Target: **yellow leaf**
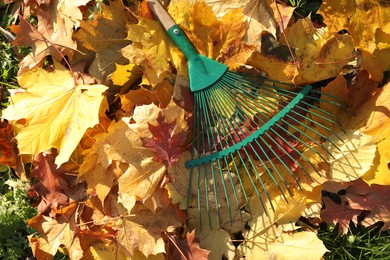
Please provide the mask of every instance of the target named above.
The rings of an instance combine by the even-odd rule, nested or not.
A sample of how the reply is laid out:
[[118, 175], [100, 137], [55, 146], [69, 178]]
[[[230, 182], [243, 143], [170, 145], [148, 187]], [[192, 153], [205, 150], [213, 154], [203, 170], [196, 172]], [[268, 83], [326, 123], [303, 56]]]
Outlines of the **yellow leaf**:
[[363, 176], [370, 168], [375, 157], [376, 145], [375, 137], [373, 137], [363, 134], [359, 131], [350, 130], [345, 133], [338, 133], [329, 137], [328, 141], [324, 144], [328, 152], [328, 159], [331, 166], [330, 179], [336, 181], [353, 181]]
[[290, 27], [285, 30], [286, 42], [284, 43], [287, 50], [287, 44], [294, 51], [295, 65], [290, 60], [290, 55], [272, 55], [264, 53], [256, 53], [251, 58], [249, 64], [254, 66], [258, 69], [267, 73], [268, 77], [274, 79], [284, 82], [292, 81], [297, 84], [305, 84], [334, 77], [336, 77], [345, 66], [356, 59], [351, 37], [347, 35], [343, 35], [335, 33], [329, 33], [326, 28], [322, 31], [316, 28], [308, 16], [308, 18], [299, 20]]
[[77, 208], [77, 203], [73, 203], [68, 206], [63, 208], [57, 212], [58, 216], [55, 220], [40, 213], [28, 221], [28, 225], [32, 227], [40, 233], [41, 237], [36, 237], [30, 236], [29, 239], [30, 244], [33, 250], [34, 256], [38, 259], [50, 259], [54, 256], [61, 245], [65, 247], [69, 253], [70, 259], [82, 259], [83, 255], [83, 250], [81, 247], [81, 243], [80, 239], [75, 231], [75, 227], [78, 225], [76, 216], [78, 212], [76, 212]]
[[37, 68], [24, 74], [18, 78], [19, 84], [25, 91], [11, 97], [11, 105], [4, 111], [3, 116], [15, 125], [22, 118], [26, 123], [20, 126], [20, 130], [16, 138], [18, 141], [18, 146], [21, 154], [30, 154], [34, 155], [51, 148], [56, 148], [59, 153], [55, 161], [58, 166], [67, 161], [74, 150], [80, 141], [87, 129], [99, 123], [99, 108], [104, 96], [103, 92], [108, 88], [103, 85], [75, 85], [73, 78], [70, 72], [63, 68], [56, 69], [54, 72], [48, 72], [41, 68]]
[[275, 233], [271, 230], [269, 230], [263, 234], [257, 234], [243, 244], [240, 248], [243, 255], [245, 255], [245, 259], [252, 260], [261, 259], [295, 260], [307, 260], [322, 259], [322, 256], [328, 251], [321, 240], [317, 236], [314, 232], [302, 231], [304, 232], [295, 232], [291, 234], [286, 233], [282, 233], [279, 237], [275, 238]]
[[127, 260], [126, 256], [122, 251], [118, 250], [118, 249], [117, 245], [113, 244], [107, 244], [99, 243], [90, 247], [89, 249], [93, 258], [93, 259], [97, 260], [104, 259]]
[[[277, 25], [273, 15], [270, 8], [271, 1], [245, 0], [230, 0], [220, 1], [206, 0], [205, 3], [212, 7], [213, 10], [218, 18], [225, 16], [229, 11], [242, 9], [244, 16], [245, 21], [248, 26], [248, 30], [244, 32], [245, 34], [245, 43], [248, 44], [258, 46], [259, 50], [261, 45], [261, 40], [262, 34], [267, 32], [271, 34], [276, 38]], [[291, 8], [291, 14], [294, 9]], [[282, 5], [278, 7], [282, 9]]]
[[390, 185], [390, 177], [389, 179], [390, 173], [389, 165], [390, 159], [390, 152], [389, 154], [390, 146], [390, 139], [386, 139], [378, 143], [377, 147], [378, 151], [377, 150], [378, 161], [374, 162], [373, 168], [362, 177], [368, 184]]
[[174, 64], [179, 74], [186, 75], [187, 68], [185, 64], [183, 56], [168, 37], [166, 32], [158, 21], [151, 20], [140, 17], [138, 17], [138, 24], [132, 24], [128, 25], [128, 32], [127, 39], [132, 41], [132, 44], [127, 46], [121, 50], [121, 53], [131, 62], [141, 67], [147, 82], [154, 86], [160, 82], [165, 78], [170, 76], [170, 61]]
[[[130, 64], [124, 65], [116, 64], [116, 70], [112, 73], [111, 78], [113, 82], [114, 85], [122, 86], [123, 88], [122, 89], [126, 89], [131, 86], [141, 77], [142, 73], [140, 69], [136, 66], [134, 64]], [[123, 90], [121, 90], [121, 93], [124, 93]]]
[[74, 35], [78, 42], [87, 49], [96, 53], [93, 61], [89, 69], [89, 73], [94, 77], [105, 82], [107, 78], [115, 69], [115, 64], [126, 64], [126, 59], [120, 54], [119, 50], [129, 44], [131, 42], [126, 39], [126, 26], [131, 23], [135, 23], [136, 19], [123, 3], [122, 1], [109, 1], [109, 5], [101, 4], [102, 10], [95, 12], [93, 20], [80, 21], [80, 28]]
[[[348, 128], [358, 128], [362, 133], [376, 137], [379, 141], [390, 136], [390, 118], [388, 112], [390, 108], [390, 83], [388, 83], [381, 88], [377, 88], [377, 84], [371, 80], [363, 80], [362, 84], [359, 84], [355, 92], [360, 92], [359, 89], [363, 90], [359, 98], [361, 102], [357, 103], [351, 114], [350, 119], [347, 125]], [[371, 89], [371, 91], [367, 90]]]
[[175, 208], [170, 204], [169, 206], [162, 209], [157, 209], [156, 213], [154, 213], [141, 204], [137, 204], [133, 209], [130, 215], [125, 215], [121, 218], [119, 220], [115, 227], [118, 231], [116, 239], [119, 247], [128, 257], [132, 257], [139, 250], [145, 256], [156, 255], [160, 253], [165, 253], [165, 247], [163, 238], [161, 237], [161, 233], [165, 231], [168, 232], [172, 232], [177, 227], [182, 224], [175, 218]]
[[347, 30], [352, 37], [354, 46], [362, 52], [362, 67], [368, 70], [373, 79], [380, 82], [383, 77], [383, 72], [390, 69], [390, 45], [388, 40], [390, 36], [390, 8], [387, 4], [380, 1], [362, 0], [344, 0], [335, 2], [329, 0], [323, 2], [319, 12], [324, 18], [324, 22], [329, 30], [336, 33], [343, 29]]

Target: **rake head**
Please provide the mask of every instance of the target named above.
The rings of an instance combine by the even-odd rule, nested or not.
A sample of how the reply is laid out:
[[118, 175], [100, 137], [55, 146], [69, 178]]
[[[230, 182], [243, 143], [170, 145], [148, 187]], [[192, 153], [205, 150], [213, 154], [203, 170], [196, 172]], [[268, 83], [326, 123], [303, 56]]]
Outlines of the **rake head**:
[[[335, 97], [325, 94], [309, 85], [302, 87], [295, 87], [289, 84], [268, 80], [262, 77], [227, 71], [219, 80], [207, 88], [194, 92], [194, 119], [192, 159], [186, 162], [186, 167], [190, 168], [190, 182], [188, 188], [187, 210], [196, 203], [201, 228], [205, 211], [211, 228], [211, 210], [216, 210], [220, 224], [220, 209], [227, 210], [231, 221], [234, 213], [244, 206], [250, 213], [249, 198], [253, 195], [258, 197], [264, 209], [266, 209], [264, 198], [271, 200], [270, 189], [276, 187], [287, 202], [291, 185], [300, 187], [300, 179], [295, 175], [298, 168], [307, 178], [312, 179], [310, 172], [320, 172], [304, 151], [310, 151], [316, 154], [325, 162], [327, 157], [332, 155], [324, 145], [325, 141], [336, 149], [337, 145], [327, 138], [331, 135], [338, 137], [337, 132], [342, 130], [336, 119], [332, 114], [321, 108], [321, 106], [330, 106], [343, 107]], [[197, 187], [194, 197], [193, 186]]]

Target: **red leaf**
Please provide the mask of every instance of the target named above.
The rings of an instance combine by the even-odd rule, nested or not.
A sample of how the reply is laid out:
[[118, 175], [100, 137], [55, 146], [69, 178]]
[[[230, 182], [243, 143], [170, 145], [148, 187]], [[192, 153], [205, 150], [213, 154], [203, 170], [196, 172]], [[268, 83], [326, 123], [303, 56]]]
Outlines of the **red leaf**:
[[339, 223], [339, 229], [342, 234], [346, 234], [348, 232], [349, 224], [351, 220], [355, 223], [357, 223], [357, 216], [361, 214], [362, 210], [352, 209], [348, 208], [348, 203], [343, 196], [340, 196], [341, 202], [339, 205], [327, 197], [323, 197], [323, 201], [325, 205], [325, 209], [321, 210], [321, 219], [328, 223]]
[[10, 166], [15, 168], [17, 165], [19, 160], [18, 159], [19, 149], [18, 151], [17, 145], [15, 141], [12, 126], [6, 120], [2, 119], [0, 121], [0, 163], [6, 165]]
[[[390, 187], [386, 185], [382, 185], [374, 184], [370, 186], [362, 180], [361, 182], [356, 185], [349, 186], [346, 190], [346, 198], [349, 202], [349, 206], [354, 209], [365, 210], [370, 211], [369, 215], [366, 216], [362, 222], [362, 224], [366, 226], [370, 226], [374, 224], [379, 221], [383, 221], [385, 223], [381, 230], [386, 230], [390, 228]], [[364, 183], [363, 185], [360, 183]]]
[[186, 140], [187, 132], [182, 132], [175, 134], [176, 122], [167, 123], [166, 119], [162, 113], [159, 113], [157, 120], [158, 124], [156, 126], [149, 124], [149, 131], [153, 134], [153, 138], [142, 138], [145, 147], [151, 150], [156, 153], [156, 157], [154, 157], [154, 160], [163, 163], [167, 166], [171, 166], [178, 161], [178, 156], [182, 153], [184, 149], [181, 145], [183, 145], [184, 141]]
[[209, 251], [204, 249], [200, 248], [199, 243], [199, 239], [195, 237], [195, 229], [191, 232], [187, 233], [187, 235], [185, 239], [179, 239], [176, 237], [171, 238], [175, 241], [175, 245], [173, 249], [173, 254], [172, 259], [177, 259], [198, 260], [204, 260], [208, 259]]

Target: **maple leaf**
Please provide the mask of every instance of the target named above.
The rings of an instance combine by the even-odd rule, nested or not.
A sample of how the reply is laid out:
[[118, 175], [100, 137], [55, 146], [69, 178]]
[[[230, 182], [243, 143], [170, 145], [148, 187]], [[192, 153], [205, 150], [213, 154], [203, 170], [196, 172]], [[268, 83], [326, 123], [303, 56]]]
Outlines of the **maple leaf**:
[[129, 92], [125, 94], [119, 95], [121, 99], [122, 109], [128, 114], [132, 114], [135, 106], [147, 105], [153, 103], [161, 108], [166, 108], [169, 104], [171, 100], [173, 91], [173, 87], [166, 79], [156, 85], [153, 89], [148, 89], [144, 87], [141, 87], [137, 89], [133, 89], [129, 91]]
[[106, 170], [103, 165], [97, 162], [98, 160], [98, 155], [91, 152], [85, 159], [80, 167], [79, 172], [79, 178], [87, 183], [88, 188], [94, 191], [89, 191], [92, 195], [96, 195], [100, 200], [103, 203], [105, 199], [108, 195], [111, 189], [116, 178], [113, 165], [108, 166]]
[[80, 28], [74, 36], [80, 44], [84, 46], [87, 49], [97, 53], [89, 69], [89, 73], [96, 78], [105, 82], [110, 74], [115, 71], [115, 64], [125, 64], [127, 61], [122, 55], [119, 50], [131, 42], [126, 39], [127, 32], [126, 25], [134, 23], [137, 21], [136, 19], [123, 3], [122, 1], [109, 1], [109, 5], [101, 4], [102, 10], [100, 11], [96, 7], [94, 18], [93, 20], [83, 21], [80, 22]]
[[[103, 85], [75, 85], [73, 78], [70, 72], [62, 67], [60, 67], [52, 72], [48, 72], [44, 69], [38, 68], [25, 73], [18, 78], [18, 82], [24, 91], [14, 95], [11, 98], [11, 105], [4, 111], [3, 116], [9, 120], [13, 125], [17, 124], [20, 129], [16, 137], [19, 149], [21, 154], [29, 154], [36, 155], [51, 148], [56, 148], [59, 154], [56, 158], [55, 162], [58, 166], [67, 161], [74, 150], [80, 141], [88, 127], [92, 127], [99, 122], [99, 108], [104, 96], [103, 92], [108, 88]], [[18, 125], [21, 119], [25, 120], [26, 124]]]
[[[173, 252], [173, 256], [172, 254], [173, 259], [180, 259], [197, 260], [195, 259], [204, 260], [209, 259], [208, 256], [210, 252], [204, 249], [200, 248], [199, 241], [199, 239], [195, 237], [195, 230], [191, 231], [193, 232], [188, 232], [185, 237], [184, 239], [180, 239], [176, 236], [170, 236], [170, 238], [174, 241]], [[166, 235], [169, 236], [169, 234]]]
[[298, 20], [295, 24], [285, 30], [285, 34], [286, 38], [285, 42], [281, 39], [282, 46], [289, 46], [294, 52], [294, 62], [291, 62], [292, 57], [289, 55], [276, 55], [269, 51], [271, 53], [259, 52], [255, 52], [249, 60], [248, 64], [253, 66], [259, 70], [266, 72], [268, 77], [283, 82], [293, 82], [296, 84], [305, 84], [331, 78], [336, 77], [343, 68], [345, 66], [351, 62], [356, 60], [355, 50], [350, 36], [327, 32], [323, 33], [318, 32], [318, 28], [315, 27], [309, 17], [307, 18]]
[[161, 82], [163, 79], [170, 76], [170, 61], [174, 64], [178, 74], [187, 75], [187, 68], [184, 62], [183, 56], [171, 40], [159, 22], [140, 17], [138, 19], [138, 24], [128, 24], [128, 34], [126, 39], [131, 40], [132, 44], [127, 46], [121, 50], [121, 53], [131, 62], [141, 67], [144, 74], [144, 81], [152, 86], [154, 86]]
[[196, 48], [200, 53], [209, 57], [225, 63], [230, 66], [236, 63], [245, 63], [255, 49], [245, 44], [242, 41], [247, 29], [241, 9], [234, 9], [227, 12], [219, 21], [217, 18], [211, 8], [203, 2], [196, 2], [189, 11], [189, 27], [182, 26], [185, 30], [189, 38]]
[[[271, 34], [275, 37], [277, 37], [277, 26], [279, 16], [272, 13], [272, 9], [273, 5], [265, 1], [249, 0], [235, 1], [237, 0], [219, 1], [206, 0], [205, 3], [212, 7], [215, 13], [218, 18], [222, 17], [231, 10], [238, 9], [242, 9], [242, 12], [245, 16], [245, 21], [248, 25], [248, 29], [245, 36], [245, 43], [256, 46], [260, 51], [262, 35], [267, 32]], [[286, 5], [278, 5], [279, 12], [283, 13], [284, 23], [284, 27], [288, 24], [287, 20], [291, 17], [294, 8], [286, 8]], [[282, 32], [284, 28], [279, 26]], [[275, 9], [274, 13], [276, 13]]]
[[383, 71], [390, 69], [389, 57], [390, 59], [390, 44], [385, 40], [390, 31], [389, 27], [390, 21], [390, 7], [385, 4], [377, 3], [366, 1], [344, 0], [337, 3], [328, 0], [323, 2], [318, 12], [324, 18], [324, 22], [331, 32], [338, 32], [344, 29], [347, 30], [353, 41], [355, 48], [360, 50], [362, 54], [362, 60], [361, 67], [368, 70], [373, 80], [380, 82], [383, 78]]
[[55, 60], [60, 62], [66, 54], [67, 58], [72, 58], [77, 46], [72, 37], [73, 31], [73, 27], [66, 25], [64, 21], [60, 16], [53, 3], [52, 5], [43, 5], [38, 8], [37, 13], [38, 20], [37, 29], [33, 26], [25, 19], [21, 16], [19, 16], [20, 21], [20, 25], [11, 25], [10, 28], [17, 36], [14, 43], [21, 46], [28, 46], [32, 48], [32, 54], [25, 57], [21, 62], [21, 67], [18, 73], [20, 75], [32, 68], [41, 62], [46, 56], [50, 55]]
[[390, 178], [388, 177], [390, 174], [390, 170], [388, 164], [390, 161], [390, 153], [388, 152], [390, 148], [390, 140], [389, 138], [382, 141], [377, 144], [377, 156], [380, 156], [379, 161], [374, 161], [374, 167], [361, 178], [369, 184], [390, 185]]
[[154, 156], [154, 160], [158, 162], [162, 162], [169, 167], [178, 161], [178, 156], [182, 153], [184, 149], [183, 145], [185, 140], [186, 140], [187, 134], [186, 132], [182, 132], [178, 134], [174, 134], [176, 127], [176, 122], [174, 121], [168, 123], [162, 113], [159, 113], [156, 126], [149, 124], [149, 131], [153, 134], [153, 138], [142, 138], [145, 147], [150, 149], [157, 154], [155, 158]]
[[[265, 206], [263, 207], [256, 195], [250, 198], [249, 203], [252, 214], [252, 218], [249, 224], [252, 228], [244, 235], [244, 241], [238, 248], [242, 256], [245, 256], [246, 259], [274, 259], [290, 259], [292, 255], [298, 259], [319, 259], [327, 251], [321, 240], [320, 241], [314, 232], [297, 232], [295, 227], [289, 223], [295, 223], [302, 213], [305, 208], [304, 197], [301, 195], [296, 195], [287, 203], [282, 195], [276, 195], [275, 190], [269, 193], [273, 195], [270, 200], [265, 194], [260, 195]], [[275, 212], [272, 208], [271, 204], [275, 206]], [[282, 231], [287, 228], [286, 232]], [[282, 213], [286, 210], [286, 214]]]
[[56, 211], [57, 217], [55, 220], [40, 213], [36, 216], [28, 221], [28, 224], [42, 235], [39, 237], [33, 237], [33, 235], [29, 236], [29, 241], [35, 257], [39, 260], [48, 259], [52, 259], [61, 245], [63, 245], [67, 250], [71, 259], [82, 259], [83, 255], [83, 250], [81, 247], [81, 242], [78, 236], [77, 211], [77, 203], [73, 203]]
[[128, 257], [132, 257], [137, 249], [141, 251], [146, 257], [160, 253], [165, 253], [165, 249], [164, 242], [161, 236], [161, 232], [167, 231], [168, 232], [173, 231], [174, 228], [180, 226], [181, 224], [175, 217], [175, 210], [172, 204], [164, 208], [157, 209], [155, 214], [151, 211], [140, 204], [137, 204], [132, 210], [130, 215], [124, 215], [116, 225], [118, 232], [116, 239], [119, 247]]
[[390, 136], [390, 118], [387, 112], [390, 107], [390, 81], [381, 88], [378, 88], [378, 83], [369, 78], [369, 74], [365, 71], [361, 71], [357, 76], [356, 83], [351, 86], [348, 105], [352, 108], [351, 109], [349, 120], [345, 124], [347, 129], [353, 128], [358, 129], [363, 133], [372, 136], [376, 136], [379, 141]]

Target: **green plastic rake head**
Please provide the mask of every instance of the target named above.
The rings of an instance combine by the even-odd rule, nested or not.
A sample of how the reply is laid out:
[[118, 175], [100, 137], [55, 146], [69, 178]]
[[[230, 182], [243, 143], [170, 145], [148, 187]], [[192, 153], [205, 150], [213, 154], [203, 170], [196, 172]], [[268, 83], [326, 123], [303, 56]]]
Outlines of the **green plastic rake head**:
[[[268, 80], [263, 77], [228, 71], [227, 66], [199, 54], [182, 31], [157, 0], [147, 0], [151, 10], [158, 18], [172, 39], [188, 59], [188, 67], [190, 88], [194, 95], [194, 117], [192, 151], [192, 159], [186, 162], [186, 167], [190, 168], [190, 182], [188, 188], [187, 210], [193, 210], [195, 200], [201, 227], [205, 210], [210, 227], [213, 221], [210, 212], [215, 210], [220, 224], [220, 210], [227, 211], [230, 217], [244, 205], [246, 210], [250, 212], [249, 203], [250, 195], [258, 196], [265, 210], [264, 197], [270, 200], [272, 195], [269, 191], [270, 183], [274, 185], [288, 201], [286, 194], [291, 184], [287, 179], [293, 180], [296, 186], [300, 187], [300, 182], [296, 174], [297, 169], [310, 180], [310, 168], [319, 173], [319, 171], [310, 159], [303, 151], [308, 151], [316, 154], [326, 163], [326, 156], [332, 156], [322, 143], [326, 142], [338, 149], [337, 145], [327, 138], [331, 134], [337, 135], [333, 129], [337, 125], [335, 117], [318, 106], [321, 101], [332, 106], [342, 106], [331, 96], [327, 96], [311, 86], [297, 87], [288, 84]], [[192, 188], [196, 187], [195, 196]]]

